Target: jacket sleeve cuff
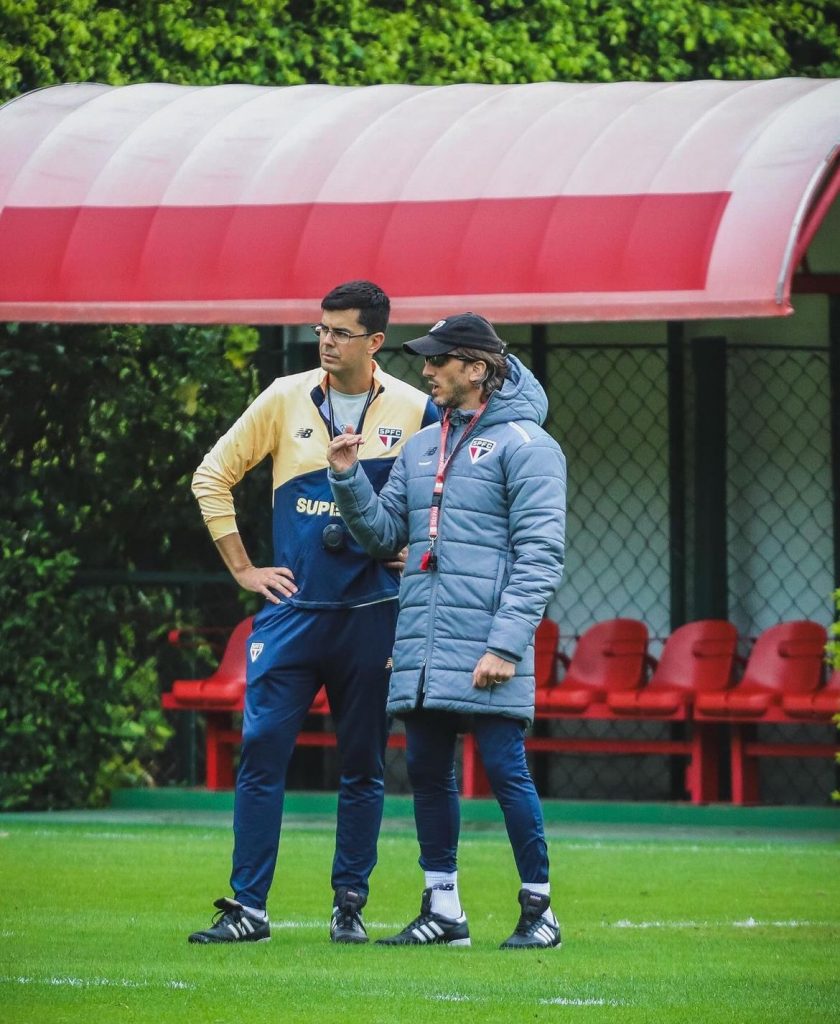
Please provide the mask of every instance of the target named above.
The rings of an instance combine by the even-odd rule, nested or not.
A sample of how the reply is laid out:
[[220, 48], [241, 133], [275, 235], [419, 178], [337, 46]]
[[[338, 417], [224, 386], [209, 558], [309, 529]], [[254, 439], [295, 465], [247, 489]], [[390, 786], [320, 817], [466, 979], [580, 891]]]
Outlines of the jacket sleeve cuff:
[[331, 469], [328, 470], [328, 479], [337, 481], [341, 481], [353, 479], [357, 472], [359, 463], [358, 461], [346, 470], [342, 471], [334, 471]]
[[498, 657], [515, 664], [521, 661], [521, 657], [516, 655], [511, 652], [495, 647], [488, 647], [486, 651]]

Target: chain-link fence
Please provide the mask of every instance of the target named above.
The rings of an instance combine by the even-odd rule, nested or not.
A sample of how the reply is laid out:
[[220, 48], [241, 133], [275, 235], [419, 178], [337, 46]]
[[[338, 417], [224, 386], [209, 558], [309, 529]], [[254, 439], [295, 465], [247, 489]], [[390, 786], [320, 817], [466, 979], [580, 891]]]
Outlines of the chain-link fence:
[[[834, 510], [832, 495], [828, 350], [802, 347], [724, 346], [725, 370], [717, 400], [725, 418], [725, 446], [718, 463], [725, 476], [725, 521], [719, 566], [697, 544], [697, 519], [707, 483], [696, 469], [708, 463], [697, 425], [713, 396], [698, 392], [696, 364], [680, 358], [680, 374], [673, 374], [674, 349], [666, 344], [543, 343], [535, 361], [534, 345], [519, 340], [510, 349], [528, 366], [536, 362], [551, 404], [546, 427], [563, 447], [568, 463], [567, 567], [564, 583], [547, 613], [560, 624], [561, 648], [571, 654], [577, 637], [593, 623], [618, 616], [641, 619], [650, 629], [650, 654], [657, 656], [667, 635], [682, 620], [708, 616], [696, 578], [724, 573], [725, 613], [738, 628], [746, 655], [749, 641], [773, 623], [809, 617], [827, 626], [832, 617]], [[682, 759], [668, 757], [537, 755], [532, 764], [541, 792], [550, 797], [653, 800], [683, 797]], [[768, 760], [761, 765], [761, 791], [764, 802], [824, 804], [837, 784], [835, 766], [828, 760]], [[574, 737], [676, 738], [681, 724], [553, 721], [536, 725], [545, 733]], [[335, 751], [298, 751], [289, 783], [334, 789], [339, 775]], [[377, 356], [384, 370], [419, 384], [419, 362], [392, 345]], [[403, 751], [389, 750], [386, 781], [390, 792], [407, 791]], [[767, 726], [758, 739], [828, 739], [826, 728], [798, 727], [800, 733]], [[287, 364], [290, 370], [312, 364], [313, 347], [300, 344]]]

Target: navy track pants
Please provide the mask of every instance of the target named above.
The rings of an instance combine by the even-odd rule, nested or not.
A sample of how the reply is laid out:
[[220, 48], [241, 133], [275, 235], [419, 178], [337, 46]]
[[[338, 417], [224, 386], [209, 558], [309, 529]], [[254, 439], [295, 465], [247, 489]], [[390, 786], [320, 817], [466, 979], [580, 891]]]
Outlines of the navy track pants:
[[263, 910], [274, 875], [280, 838], [287, 771], [297, 737], [319, 686], [325, 684], [336, 729], [340, 771], [335, 852], [332, 871], [332, 888], [351, 887], [367, 895], [370, 874], [377, 860], [377, 842], [384, 802], [384, 757], [388, 727], [386, 700], [398, 603], [394, 600], [352, 609], [307, 610], [286, 604], [268, 606], [256, 616], [247, 651], [248, 672], [240, 765], [236, 783], [233, 864], [230, 884], [236, 899], [245, 905]]

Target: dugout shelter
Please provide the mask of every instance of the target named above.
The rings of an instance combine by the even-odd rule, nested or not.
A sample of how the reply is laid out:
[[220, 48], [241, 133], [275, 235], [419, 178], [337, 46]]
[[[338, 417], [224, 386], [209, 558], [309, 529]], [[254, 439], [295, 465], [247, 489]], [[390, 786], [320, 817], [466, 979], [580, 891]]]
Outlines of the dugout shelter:
[[830, 623], [832, 591], [840, 582], [840, 80], [781, 79], [731, 82], [332, 87], [181, 86], [158, 83], [111, 87], [89, 82], [41, 89], [0, 107], [0, 319], [15, 321], [257, 324], [278, 374], [310, 364], [314, 352], [305, 330], [326, 290], [343, 278], [370, 277], [392, 295], [394, 327], [382, 359], [391, 372], [413, 373], [398, 344], [446, 313], [471, 308], [489, 317], [545, 384], [550, 400], [549, 429], [562, 443], [570, 462], [568, 575], [552, 615], [570, 636], [613, 615], [640, 618], [660, 641], [686, 620], [728, 618], [745, 638], [794, 617]]

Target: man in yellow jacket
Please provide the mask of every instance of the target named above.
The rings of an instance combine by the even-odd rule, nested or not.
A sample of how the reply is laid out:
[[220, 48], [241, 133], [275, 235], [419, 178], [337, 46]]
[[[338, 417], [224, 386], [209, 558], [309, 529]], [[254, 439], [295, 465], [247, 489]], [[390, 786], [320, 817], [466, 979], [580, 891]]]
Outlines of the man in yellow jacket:
[[[209, 452], [194, 475], [193, 489], [212, 537], [228, 569], [242, 588], [264, 595], [267, 604], [256, 617], [247, 648], [247, 680], [241, 757], [235, 796], [233, 868], [230, 882], [234, 897], [215, 900], [218, 912], [211, 927], [188, 936], [193, 943], [260, 941], [271, 937], [266, 904], [274, 873], [280, 837], [286, 774], [296, 740], [315, 693], [324, 684], [335, 723], [340, 767], [336, 845], [332, 871], [334, 898], [330, 929], [331, 941], [357, 943], [368, 941], [361, 915], [374, 865], [384, 797], [384, 754], [387, 738], [386, 696], [397, 609], [399, 565], [370, 558], [347, 531], [330, 494], [324, 443], [349, 430], [365, 437], [362, 466], [376, 491], [381, 490], [405, 441], [422, 427], [438, 419], [436, 408], [422, 392], [381, 371], [373, 358], [384, 342], [390, 309], [388, 297], [372, 282], [352, 281], [332, 289], [323, 300], [320, 321], [313, 327], [319, 341], [320, 368], [274, 380]], [[268, 454], [273, 458], [273, 519], [274, 565], [260, 568], [252, 564], [238, 532], [231, 489]]]

